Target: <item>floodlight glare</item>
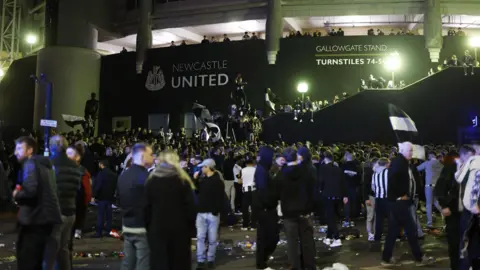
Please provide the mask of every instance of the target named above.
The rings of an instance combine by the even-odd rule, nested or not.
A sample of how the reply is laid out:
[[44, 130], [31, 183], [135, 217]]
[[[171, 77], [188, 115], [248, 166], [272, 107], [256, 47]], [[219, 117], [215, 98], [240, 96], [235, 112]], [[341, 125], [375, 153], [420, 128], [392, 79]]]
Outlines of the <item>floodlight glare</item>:
[[480, 48], [480, 37], [472, 37], [470, 40], [470, 45], [475, 48]]
[[303, 94], [307, 92], [309, 87], [308, 88], [308, 84], [304, 82], [302, 82], [297, 85], [297, 90], [298, 92]]
[[6, 74], [5, 73], [3, 69], [0, 69], [0, 77], [2, 77]]
[[397, 55], [399, 54], [391, 54], [386, 60], [384, 64], [386, 69], [393, 72], [399, 69], [401, 65], [401, 61], [399, 56]]
[[31, 45], [35, 44], [37, 41], [37, 36], [32, 34], [28, 34], [26, 37], [26, 42]]

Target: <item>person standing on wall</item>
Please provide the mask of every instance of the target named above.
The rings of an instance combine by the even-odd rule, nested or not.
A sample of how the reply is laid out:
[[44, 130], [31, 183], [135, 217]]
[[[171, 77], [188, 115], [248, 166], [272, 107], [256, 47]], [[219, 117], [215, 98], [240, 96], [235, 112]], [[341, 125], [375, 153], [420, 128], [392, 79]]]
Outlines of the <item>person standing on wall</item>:
[[[112, 205], [115, 201], [115, 195], [117, 183], [117, 175], [110, 169], [108, 160], [101, 160], [99, 163], [100, 172], [97, 175], [93, 191], [93, 197], [97, 204], [97, 220], [96, 233], [94, 237], [99, 238], [105, 236], [109, 236], [112, 229]], [[106, 225], [104, 228], [104, 223]], [[105, 231], [105, 234], [102, 232]]]
[[99, 102], [96, 98], [96, 94], [95, 93], [91, 93], [91, 99], [87, 100], [85, 104], [84, 114], [86, 122], [84, 126], [85, 133], [89, 136], [93, 136], [95, 131], [95, 123], [97, 119], [98, 115], [99, 106]]
[[13, 198], [19, 207], [18, 216], [19, 232], [16, 244], [17, 269], [39, 270], [43, 269], [44, 252], [54, 227], [62, 223], [61, 213], [57, 193], [57, 189], [55, 179], [55, 174], [51, 162], [45, 157], [35, 156], [37, 145], [36, 141], [30, 137], [25, 136], [18, 138], [15, 142], [15, 155], [22, 167], [20, 175], [22, 184], [13, 191]]
[[400, 265], [393, 256], [393, 249], [401, 227], [405, 229], [410, 247], [417, 266], [424, 266], [429, 265], [435, 262], [434, 258], [426, 257], [422, 252], [418, 241], [414, 219], [411, 210], [413, 203], [413, 199], [416, 192], [416, 183], [411, 169], [409, 163], [413, 156], [413, 145], [409, 142], [404, 142], [399, 144], [399, 150], [400, 154], [392, 160], [388, 173], [389, 185], [387, 192], [387, 198], [389, 202], [390, 215], [388, 225], [388, 232], [384, 246], [381, 265], [386, 266], [396, 266]]
[[82, 171], [76, 163], [68, 158], [66, 151], [68, 147], [68, 142], [63, 136], [57, 135], [50, 139], [51, 161], [56, 173], [56, 179], [57, 193], [60, 205], [61, 211], [62, 224], [56, 225], [53, 229], [52, 238], [46, 250], [45, 263], [45, 270], [53, 270], [55, 267], [56, 262], [60, 270], [66, 270], [71, 269], [69, 244], [73, 236], [72, 233], [75, 221], [76, 207], [76, 194], [82, 178]]
[[268, 260], [275, 250], [279, 239], [278, 221], [277, 210], [278, 200], [275, 195], [276, 189], [275, 181], [270, 177], [270, 170], [272, 165], [274, 152], [271, 148], [263, 146], [259, 148], [258, 157], [258, 164], [254, 176], [255, 185], [257, 189], [253, 202], [252, 208], [257, 209], [258, 217], [257, 243], [256, 256], [256, 265], [257, 269], [273, 270], [267, 266]]
[[122, 209], [122, 215], [124, 242], [124, 252], [125, 256], [122, 265], [122, 270], [150, 270], [150, 252], [146, 236], [145, 211], [146, 207], [145, 188], [146, 181], [149, 175], [147, 169], [151, 167], [154, 162], [153, 151], [151, 147], [143, 143], [136, 143], [132, 149], [132, 157], [133, 163], [128, 170], [124, 171], [119, 177], [117, 187], [117, 194], [120, 208]]

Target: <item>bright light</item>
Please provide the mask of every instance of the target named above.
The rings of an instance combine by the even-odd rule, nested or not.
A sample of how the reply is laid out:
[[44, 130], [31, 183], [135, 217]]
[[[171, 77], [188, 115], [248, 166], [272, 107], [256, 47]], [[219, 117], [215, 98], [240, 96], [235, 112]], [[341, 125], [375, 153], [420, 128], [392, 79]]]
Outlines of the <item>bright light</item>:
[[480, 37], [472, 37], [470, 40], [470, 45], [475, 48], [480, 48]]
[[394, 53], [387, 57], [387, 58], [384, 64], [386, 69], [393, 72], [398, 70], [400, 68], [401, 64], [401, 60], [399, 55], [397, 54], [399, 53]]
[[31, 45], [35, 44], [37, 41], [37, 36], [32, 34], [28, 34], [26, 37], [26, 42]]
[[5, 73], [3, 69], [0, 69], [0, 77], [2, 77], [6, 74]]
[[261, 27], [259, 22], [255, 20], [247, 20], [249, 21], [245, 21], [239, 22], [239, 23], [238, 27], [243, 30], [246, 31], [251, 32], [255, 32], [261, 30]]
[[297, 86], [297, 90], [298, 92], [303, 94], [307, 92], [309, 87], [307, 83], [303, 82], [299, 83]]

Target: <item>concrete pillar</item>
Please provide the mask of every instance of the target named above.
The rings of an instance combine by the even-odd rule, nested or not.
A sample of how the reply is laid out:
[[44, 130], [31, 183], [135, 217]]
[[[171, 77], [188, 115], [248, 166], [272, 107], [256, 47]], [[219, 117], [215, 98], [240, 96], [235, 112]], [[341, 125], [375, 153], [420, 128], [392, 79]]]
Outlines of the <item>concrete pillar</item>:
[[442, 28], [442, 23], [441, 0], [425, 0], [426, 10], [425, 8], [424, 25], [424, 33], [426, 48], [429, 50], [431, 61], [435, 63], [439, 62], [440, 54], [443, 45]]
[[151, 22], [152, 4], [152, 0], [140, 0], [140, 22], [138, 31], [137, 35], [136, 52], [137, 57], [136, 60], [136, 69], [138, 74], [142, 73], [143, 69], [143, 65], [145, 58], [147, 50], [152, 47], [152, 37]]
[[[101, 60], [101, 56], [96, 52], [88, 49], [68, 47], [48, 47], [39, 51], [37, 58], [37, 78], [41, 73], [45, 74], [47, 81], [53, 82], [52, 105], [52, 119], [57, 120], [58, 124], [57, 130], [61, 132], [72, 130], [63, 121], [61, 114], [84, 116], [85, 102], [90, 98], [90, 93], [96, 93], [98, 98], [100, 80]], [[38, 130], [40, 121], [45, 116], [45, 89], [43, 85], [37, 85], [35, 95], [34, 125]]]
[[[98, 98], [100, 78], [101, 56], [95, 51], [97, 40], [97, 31], [89, 22], [87, 1], [69, 0], [63, 0], [58, 2], [58, 13], [52, 16], [58, 16], [57, 32], [52, 36], [56, 36], [56, 42], [39, 51], [37, 57], [37, 66], [36, 75], [44, 74], [47, 81], [53, 82], [52, 107], [52, 119], [58, 122], [57, 130], [61, 132], [72, 130], [63, 121], [61, 114], [84, 116], [84, 109], [85, 103], [90, 97], [90, 93], [96, 93]], [[40, 120], [45, 116], [45, 104], [46, 95], [44, 86], [37, 84], [35, 95], [34, 128], [39, 129]]]
[[269, 64], [275, 64], [276, 60], [277, 54], [280, 48], [280, 39], [282, 34], [283, 22], [281, 0], [268, 0], [268, 9], [266, 25], [266, 39], [267, 53], [267, 57]]

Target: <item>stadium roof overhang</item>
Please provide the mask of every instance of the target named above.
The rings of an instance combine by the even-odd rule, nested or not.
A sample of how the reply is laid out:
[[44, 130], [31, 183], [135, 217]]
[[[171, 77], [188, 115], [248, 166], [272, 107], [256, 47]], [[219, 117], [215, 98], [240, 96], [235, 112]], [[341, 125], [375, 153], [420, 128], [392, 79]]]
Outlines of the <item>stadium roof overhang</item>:
[[[419, 14], [413, 15], [381, 15], [359, 16], [331, 16], [309, 17], [288, 17], [284, 18], [283, 30], [286, 32], [291, 31], [306, 31], [319, 30], [333, 28], [343, 28], [347, 35], [366, 35], [366, 28], [372, 27], [377, 28], [381, 28], [385, 31], [391, 28], [414, 30], [418, 28], [423, 28], [423, 15]], [[168, 46], [173, 41], [177, 44], [184, 40], [189, 44], [202, 42], [203, 36], [219, 38], [226, 34], [233, 40], [241, 39], [244, 32], [257, 32], [262, 39], [264, 37], [266, 18], [256, 19], [198, 25], [182, 27], [175, 27], [163, 29], [155, 29], [152, 33], [154, 47], [159, 47]], [[460, 15], [444, 15], [443, 20], [443, 28], [462, 28], [475, 33], [478, 28], [480, 36], [480, 16]], [[128, 50], [135, 50], [136, 44], [136, 34], [132, 34], [121, 38], [113, 39], [98, 43], [98, 49], [112, 53], [118, 52], [124, 47]]]

